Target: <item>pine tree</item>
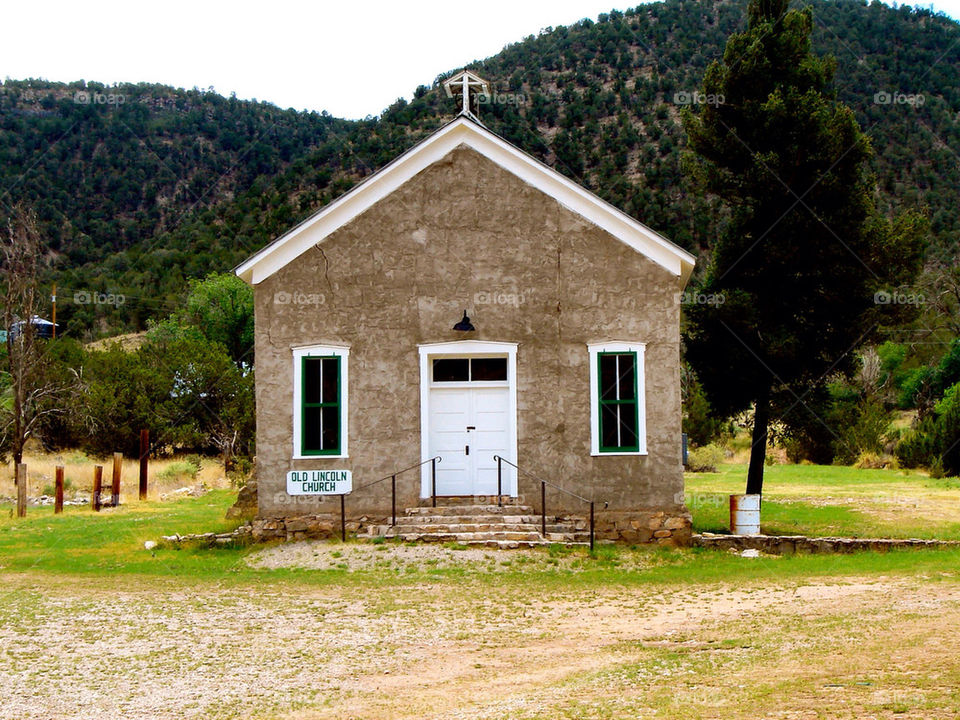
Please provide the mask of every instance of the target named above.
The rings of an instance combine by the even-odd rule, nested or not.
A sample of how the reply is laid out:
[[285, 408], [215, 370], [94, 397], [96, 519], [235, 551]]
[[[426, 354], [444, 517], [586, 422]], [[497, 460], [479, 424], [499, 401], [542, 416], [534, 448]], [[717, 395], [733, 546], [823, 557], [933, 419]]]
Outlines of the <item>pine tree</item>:
[[852, 352], [877, 324], [879, 310], [874, 293], [912, 279], [918, 269], [923, 220], [910, 214], [892, 223], [879, 215], [874, 202], [875, 182], [866, 169], [873, 150], [850, 109], [836, 100], [833, 88], [834, 61], [811, 54], [812, 11], [788, 9], [789, 0], [750, 0], [747, 29], [729, 37], [722, 62], [713, 62], [704, 76], [699, 114], [687, 112], [683, 120], [693, 154], [690, 166], [707, 191], [720, 197], [729, 209], [729, 220], [714, 248], [712, 260], [698, 296], [714, 302], [688, 307], [687, 355], [718, 414], [731, 415], [754, 406], [755, 416], [746, 492], [760, 494], [771, 411], [788, 428], [824, 422], [804, 400], [831, 373], [851, 370]]

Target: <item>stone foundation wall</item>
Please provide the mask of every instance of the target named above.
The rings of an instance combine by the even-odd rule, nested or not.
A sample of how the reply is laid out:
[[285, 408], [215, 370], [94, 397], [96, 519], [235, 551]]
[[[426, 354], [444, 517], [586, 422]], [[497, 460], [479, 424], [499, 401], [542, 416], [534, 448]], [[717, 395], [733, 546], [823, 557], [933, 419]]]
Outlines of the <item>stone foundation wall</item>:
[[859, 551], [885, 551], [896, 548], [941, 547], [954, 547], [960, 545], [957, 541], [910, 539], [892, 539], [789, 536], [748, 535], [718, 535], [705, 533], [692, 536], [691, 541], [694, 546], [715, 549], [725, 549], [738, 552], [745, 550], [756, 550], [763, 553], [779, 555], [802, 553], [828, 553], [841, 554]]
[[598, 539], [611, 540], [628, 544], [655, 543], [666, 546], [686, 546], [690, 544], [692, 535], [691, 515], [687, 511], [670, 513], [663, 511], [652, 511], [646, 514], [639, 514], [635, 512], [611, 512], [597, 513], [595, 519], [595, 532]]
[[[255, 519], [252, 523], [252, 531], [253, 539], [258, 542], [277, 541], [293, 541], [309, 539], [326, 539], [341, 536], [341, 519], [339, 513], [333, 514], [306, 515], [298, 516]], [[346, 518], [345, 527], [347, 536], [379, 534], [379, 527], [389, 524], [389, 517], [372, 518], [363, 516], [356, 518]]]
[[[690, 544], [692, 535], [690, 513], [667, 513], [663, 511], [646, 512], [596, 512], [595, 519], [595, 539], [631, 544], [654, 543], [665, 546], [685, 546]], [[267, 518], [255, 519], [252, 523], [252, 535], [255, 542], [335, 538], [340, 536], [341, 522], [339, 513]], [[347, 535], [378, 535], [390, 522], [390, 517], [348, 517], [345, 524]], [[584, 515], [548, 516], [547, 523], [569, 522], [574, 524], [578, 530], [589, 530], [589, 517]]]

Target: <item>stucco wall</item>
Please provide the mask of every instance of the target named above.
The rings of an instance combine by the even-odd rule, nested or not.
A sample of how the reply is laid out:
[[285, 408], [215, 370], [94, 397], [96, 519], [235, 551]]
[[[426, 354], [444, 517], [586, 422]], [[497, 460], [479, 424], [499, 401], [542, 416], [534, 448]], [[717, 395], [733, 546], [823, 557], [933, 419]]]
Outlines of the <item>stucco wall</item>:
[[[339, 511], [339, 501], [286, 497], [285, 474], [290, 469], [350, 468], [356, 486], [420, 461], [419, 374], [418, 344], [466, 339], [451, 329], [466, 308], [477, 330], [469, 339], [518, 343], [518, 461], [521, 467], [609, 505], [609, 511], [646, 510], [682, 511], [678, 279], [601, 229], [589, 223], [472, 150], [462, 146], [256, 287], [257, 435], [260, 518]], [[647, 456], [590, 457], [589, 341], [645, 341]], [[292, 460], [293, 346], [325, 343], [349, 346], [349, 459]], [[375, 514], [389, 511], [389, 482], [348, 497], [348, 515]], [[400, 507], [418, 504], [419, 474], [409, 473], [400, 481]], [[584, 512], [582, 505], [551, 494], [551, 512]], [[539, 487], [521, 478], [519, 493], [538, 505]]]

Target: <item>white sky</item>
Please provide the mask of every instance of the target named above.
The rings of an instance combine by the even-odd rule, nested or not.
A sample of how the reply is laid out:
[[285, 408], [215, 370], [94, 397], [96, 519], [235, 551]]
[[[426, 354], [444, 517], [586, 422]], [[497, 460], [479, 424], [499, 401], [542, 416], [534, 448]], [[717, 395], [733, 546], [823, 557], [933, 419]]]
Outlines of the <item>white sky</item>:
[[[636, 6], [641, 0], [475, 0], [469, 3], [434, 0], [296, 1], [225, 2], [170, 0], [159, 3], [95, 0], [88, 2], [54, 2], [11, 0], [0, 15], [4, 29], [0, 50], [0, 76], [14, 79], [41, 78], [57, 81], [150, 82], [189, 88], [212, 86], [221, 94], [269, 101], [283, 108], [326, 110], [337, 117], [354, 118], [378, 114], [399, 97], [410, 98], [417, 84], [429, 85], [438, 74], [497, 53], [502, 47], [549, 26], [568, 25], [584, 17], [595, 19], [599, 13]], [[960, 0], [935, 0], [932, 7], [960, 19]]]

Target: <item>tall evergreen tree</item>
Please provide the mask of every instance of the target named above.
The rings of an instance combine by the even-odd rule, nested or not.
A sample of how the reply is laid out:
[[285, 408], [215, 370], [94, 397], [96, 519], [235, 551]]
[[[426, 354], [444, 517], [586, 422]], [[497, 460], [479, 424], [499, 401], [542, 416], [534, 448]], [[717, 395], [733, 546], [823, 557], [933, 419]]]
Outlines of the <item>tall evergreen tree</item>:
[[731, 415], [753, 406], [756, 412], [746, 492], [760, 494], [771, 412], [788, 428], [823, 424], [808, 397], [830, 373], [850, 371], [854, 348], [865, 339], [880, 318], [876, 293], [913, 278], [919, 267], [923, 219], [911, 213], [891, 223], [879, 215], [874, 202], [875, 182], [866, 169], [873, 150], [850, 109], [836, 100], [833, 88], [834, 60], [811, 55], [812, 11], [788, 9], [789, 0], [750, 0], [746, 31], [729, 36], [722, 62], [714, 62], [706, 72], [702, 90], [708, 102], [698, 114], [687, 112], [683, 120], [693, 154], [690, 166], [708, 191], [720, 197], [730, 210], [729, 220], [716, 244], [700, 296], [722, 298], [725, 302], [690, 306], [686, 353], [718, 414]]

